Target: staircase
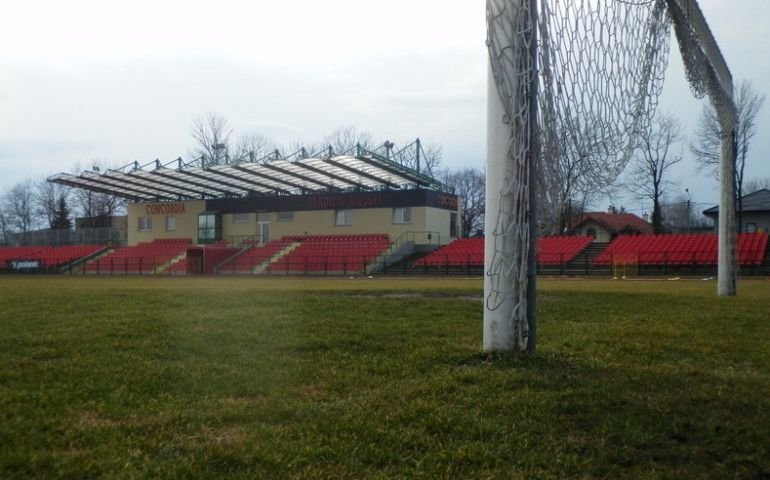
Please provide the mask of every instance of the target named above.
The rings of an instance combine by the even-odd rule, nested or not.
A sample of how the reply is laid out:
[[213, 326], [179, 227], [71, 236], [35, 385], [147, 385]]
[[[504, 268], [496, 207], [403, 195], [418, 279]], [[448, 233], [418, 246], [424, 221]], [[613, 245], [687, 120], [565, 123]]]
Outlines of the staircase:
[[566, 276], [589, 275], [594, 275], [609, 276], [611, 273], [611, 266], [605, 266], [598, 267], [593, 265], [593, 261], [608, 245], [608, 243], [592, 242], [569, 262], [563, 265], [547, 265], [539, 266], [538, 273], [542, 275], [562, 275]]
[[255, 266], [252, 270], [252, 274], [260, 274], [265, 272], [270, 265], [271, 265], [301, 245], [301, 242], [292, 242], [279, 251], [274, 254], [270, 257], [261, 263]]

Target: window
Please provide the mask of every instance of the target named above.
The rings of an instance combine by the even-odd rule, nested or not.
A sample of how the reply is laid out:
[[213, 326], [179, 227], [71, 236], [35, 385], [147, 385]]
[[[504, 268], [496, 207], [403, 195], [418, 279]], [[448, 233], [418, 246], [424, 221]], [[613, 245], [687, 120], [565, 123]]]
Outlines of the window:
[[202, 244], [210, 243], [221, 240], [221, 217], [215, 213], [203, 213], [199, 215], [198, 222], [198, 242]]
[[278, 212], [277, 215], [277, 221], [280, 222], [290, 222], [294, 220], [294, 212]]
[[247, 223], [250, 221], [251, 217], [249, 213], [234, 213], [233, 216], [233, 223]]
[[270, 220], [270, 212], [260, 212], [262, 213], [257, 213], [257, 221], [260, 222], [269, 222]]
[[343, 210], [335, 210], [335, 225], [340, 226], [345, 226], [352, 225], [352, 211], [348, 209]]
[[138, 231], [143, 232], [152, 230], [152, 218], [150, 217], [138, 217]]
[[166, 216], [165, 219], [165, 230], [168, 231], [175, 231], [176, 229], [176, 218], [173, 216]]
[[752, 222], [753, 223], [746, 223], [745, 226], [745, 232], [748, 233], [753, 233], [757, 232], [757, 224]]
[[407, 224], [411, 223], [411, 207], [399, 207], [393, 209], [392, 219], [392, 223], [397, 224]]
[[458, 221], [457, 213], [455, 212], [450, 212], [450, 237], [458, 237], [458, 224], [457, 219]]

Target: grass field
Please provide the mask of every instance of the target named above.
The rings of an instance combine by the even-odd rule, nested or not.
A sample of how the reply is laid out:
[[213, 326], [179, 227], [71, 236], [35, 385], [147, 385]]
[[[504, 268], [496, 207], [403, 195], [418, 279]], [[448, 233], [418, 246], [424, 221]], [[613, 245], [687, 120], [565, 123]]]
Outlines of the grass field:
[[0, 478], [581, 478], [729, 478], [770, 479], [770, 280], [742, 281], [737, 298], [716, 298], [713, 281], [644, 281], [632, 282], [541, 280], [539, 284], [539, 349], [537, 355], [488, 357], [481, 354], [481, 279], [445, 279], [124, 278], [0, 276]]

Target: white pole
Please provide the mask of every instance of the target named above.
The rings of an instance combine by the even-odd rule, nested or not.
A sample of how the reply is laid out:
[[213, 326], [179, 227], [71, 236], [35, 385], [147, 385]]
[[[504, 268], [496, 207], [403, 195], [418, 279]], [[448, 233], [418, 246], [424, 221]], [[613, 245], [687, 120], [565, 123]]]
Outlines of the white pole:
[[531, 128], [536, 116], [532, 86], [535, 78], [533, 58], [534, 48], [534, 16], [531, 7], [535, 0], [488, 0], [487, 5], [490, 68], [488, 74], [486, 198], [485, 223], [485, 256], [483, 348], [486, 352], [534, 349], [534, 338], [529, 342], [529, 314], [534, 325], [534, 263], [529, 262], [531, 245], [530, 216], [534, 213], [531, 208], [530, 189], [532, 170]]
[[736, 296], [736, 242], [734, 182], [735, 134], [735, 121], [731, 114], [729, 119], [722, 119], [721, 126], [720, 190], [718, 245], [718, 296]]
[[[505, 111], [490, 67], [488, 74], [487, 113], [487, 141], [485, 235], [484, 314], [483, 339], [483, 348], [484, 352], [499, 351], [510, 351], [516, 347], [513, 319], [515, 298], [511, 291], [514, 281], [515, 271], [504, 265], [494, 265], [501, 260], [496, 254], [498, 249], [498, 242], [513, 246], [512, 229], [499, 236], [494, 235], [500, 228], [498, 220], [499, 212], [513, 212], [512, 205], [502, 205], [503, 201], [511, 197], [500, 195], [506, 188], [506, 170], [510, 170], [508, 154], [508, 149], [511, 139], [510, 126], [504, 123]], [[490, 271], [495, 271], [495, 275], [490, 275]]]

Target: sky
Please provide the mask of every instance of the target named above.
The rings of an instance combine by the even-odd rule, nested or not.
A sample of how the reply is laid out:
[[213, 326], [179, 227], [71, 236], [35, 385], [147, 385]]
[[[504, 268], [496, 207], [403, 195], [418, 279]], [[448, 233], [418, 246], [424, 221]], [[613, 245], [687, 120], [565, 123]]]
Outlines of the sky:
[[[67, 2], [35, 0], [3, 5], [4, 26], [0, 32], [0, 191], [27, 178], [37, 179], [98, 161], [110, 165], [187, 157], [192, 145], [190, 130], [193, 120], [208, 111], [225, 115], [236, 133], [257, 132], [285, 145], [298, 140], [315, 141], [339, 127], [348, 125], [372, 133], [376, 141], [421, 139], [442, 146], [446, 167], [483, 166], [485, 157], [486, 81], [485, 13], [484, 0], [318, 0], [184, 1], [137, 0], [130, 2], [72, 0]], [[770, 92], [770, 38], [766, 0], [700, 0], [700, 4], [736, 80], [749, 78], [760, 92]], [[686, 134], [691, 135], [704, 101], [693, 99], [684, 77], [677, 48], [673, 45], [660, 109], [679, 118]], [[718, 202], [718, 190], [712, 177], [699, 174], [685, 148], [685, 160], [672, 171], [673, 194], [689, 190], [692, 200], [705, 208]], [[770, 177], [770, 103], [759, 113], [757, 134], [752, 145], [746, 177]], [[649, 209], [644, 204], [626, 197], [613, 200], [638, 214]]]

